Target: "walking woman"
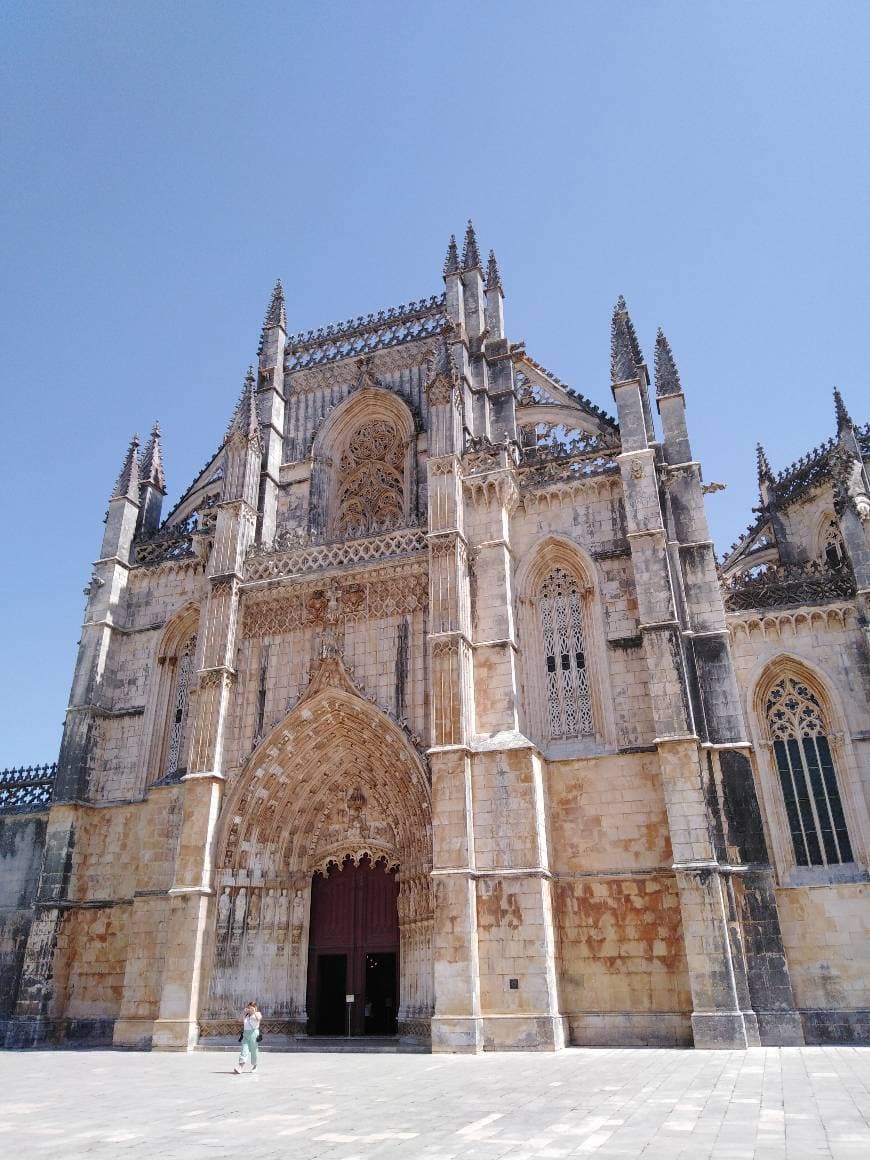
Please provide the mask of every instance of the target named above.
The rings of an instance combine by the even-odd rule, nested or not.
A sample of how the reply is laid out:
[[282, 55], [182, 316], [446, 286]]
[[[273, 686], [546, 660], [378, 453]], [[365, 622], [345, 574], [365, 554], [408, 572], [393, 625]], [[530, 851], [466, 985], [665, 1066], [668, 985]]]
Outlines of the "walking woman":
[[245, 1007], [243, 1015], [243, 1028], [241, 1037], [242, 1045], [238, 1063], [233, 1070], [237, 1075], [242, 1073], [246, 1064], [250, 1059], [252, 1072], [257, 1070], [259, 1029], [262, 1017], [255, 1001], [250, 1001]]

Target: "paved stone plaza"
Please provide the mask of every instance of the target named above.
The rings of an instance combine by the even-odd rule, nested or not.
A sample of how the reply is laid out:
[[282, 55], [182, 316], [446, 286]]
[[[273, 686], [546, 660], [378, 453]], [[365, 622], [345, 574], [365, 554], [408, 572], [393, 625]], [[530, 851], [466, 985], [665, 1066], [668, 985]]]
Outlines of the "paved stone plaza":
[[825, 1047], [722, 1052], [614, 1049], [571, 1049], [560, 1054], [460, 1056], [264, 1053], [257, 1075], [234, 1076], [230, 1052], [203, 1052], [190, 1055], [89, 1052], [32, 1052], [0, 1055], [0, 1126], [3, 1153], [8, 1156], [81, 1158], [214, 1157], [364, 1160], [379, 1158], [554, 1160], [571, 1157], [642, 1157], [646, 1160], [737, 1160], [754, 1157], [760, 1160], [865, 1160], [870, 1154], [870, 1049]]

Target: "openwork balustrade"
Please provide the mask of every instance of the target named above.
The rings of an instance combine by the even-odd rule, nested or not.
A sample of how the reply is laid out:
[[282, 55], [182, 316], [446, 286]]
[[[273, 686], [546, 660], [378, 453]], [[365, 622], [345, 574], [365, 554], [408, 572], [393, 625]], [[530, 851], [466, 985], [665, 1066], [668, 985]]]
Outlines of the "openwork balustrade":
[[550, 443], [521, 449], [520, 468], [522, 481], [525, 486], [568, 480], [575, 480], [609, 474], [618, 474], [619, 468], [615, 460], [618, 448], [597, 446], [594, 437], [572, 440], [570, 444]]
[[421, 528], [407, 528], [388, 533], [337, 543], [309, 545], [289, 550], [269, 550], [268, 546], [254, 546], [248, 551], [247, 580], [266, 580], [275, 577], [313, 572], [328, 568], [344, 566], [425, 552], [427, 545], [425, 533]]
[[818, 560], [806, 564], [762, 567], [755, 571], [738, 575], [723, 584], [725, 608], [730, 611], [736, 611], [807, 604], [819, 604], [854, 596], [856, 590], [854, 578], [848, 567], [831, 568]]
[[56, 763], [41, 765], [0, 770], [0, 813], [31, 812], [47, 807], [50, 803], [57, 770]]
[[313, 331], [299, 333], [289, 338], [285, 369], [292, 372], [393, 346], [438, 334], [447, 320], [444, 312], [445, 296], [441, 294]]
[[134, 563], [145, 566], [159, 564], [166, 561], [183, 559], [196, 557], [195, 537], [214, 530], [217, 519], [217, 507], [211, 503], [208, 508], [194, 513], [184, 520], [164, 528], [148, 539], [136, 542], [133, 549]]

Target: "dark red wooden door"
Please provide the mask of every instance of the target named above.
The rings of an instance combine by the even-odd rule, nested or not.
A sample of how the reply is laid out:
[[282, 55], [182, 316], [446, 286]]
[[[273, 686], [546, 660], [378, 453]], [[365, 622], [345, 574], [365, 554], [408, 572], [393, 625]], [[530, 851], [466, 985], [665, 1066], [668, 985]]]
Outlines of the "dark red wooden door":
[[340, 975], [340, 965], [334, 956], [345, 956], [345, 993], [355, 995], [351, 1011], [351, 1032], [355, 1034], [390, 1032], [394, 1030], [398, 988], [398, 962], [399, 938], [396, 873], [385, 869], [383, 863], [372, 865], [367, 857], [357, 866], [347, 859], [340, 869], [332, 866], [326, 876], [318, 874], [313, 878], [309, 946], [308, 995], [309, 1032], [313, 1034], [339, 1034], [347, 1030], [347, 1008], [339, 1009], [335, 979]]

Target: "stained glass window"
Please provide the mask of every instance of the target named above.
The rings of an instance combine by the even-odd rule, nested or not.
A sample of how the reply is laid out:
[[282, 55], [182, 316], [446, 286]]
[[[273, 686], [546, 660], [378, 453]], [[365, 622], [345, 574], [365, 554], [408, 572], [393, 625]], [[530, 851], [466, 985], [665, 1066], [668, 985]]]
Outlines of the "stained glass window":
[[797, 866], [826, 866], [852, 862], [853, 856], [844, 815], [823, 712], [820, 703], [807, 685], [792, 677], [785, 677], [772, 688], [767, 700], [766, 715], [782, 790]]
[[549, 736], [553, 739], [572, 738], [590, 734], [594, 731], [588, 672], [584, 647], [582, 590], [577, 578], [557, 566], [548, 575], [540, 588], [539, 605], [544, 651]]

